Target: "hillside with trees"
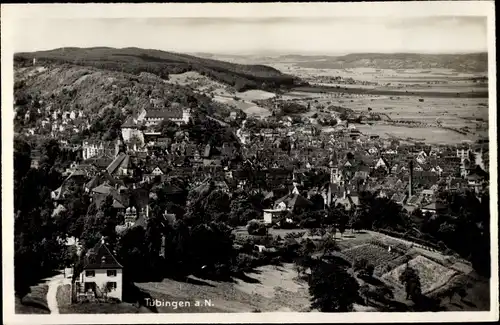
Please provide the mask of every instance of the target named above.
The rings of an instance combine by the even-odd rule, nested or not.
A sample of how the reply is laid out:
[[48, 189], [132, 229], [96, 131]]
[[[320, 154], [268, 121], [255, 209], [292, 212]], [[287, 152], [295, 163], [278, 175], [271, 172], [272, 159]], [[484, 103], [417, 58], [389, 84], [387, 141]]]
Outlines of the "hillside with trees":
[[70, 64], [93, 67], [114, 71], [119, 71], [137, 75], [143, 72], [153, 73], [164, 79], [168, 79], [168, 74], [177, 74], [189, 71], [195, 71], [221, 82], [235, 87], [237, 91], [243, 91], [253, 89], [271, 90], [283, 87], [291, 87], [300, 81], [295, 77], [283, 74], [274, 68], [262, 65], [251, 65], [235, 64], [217, 60], [199, 58], [194, 56], [157, 50], [148, 50], [136, 48], [127, 48], [119, 49], [104, 47], [94, 48], [65, 48], [29, 53], [17, 53], [14, 57], [15, 66], [30, 66], [34, 58], [41, 64]]
[[192, 109], [193, 117], [206, 116], [222, 119], [229, 117], [231, 109], [226, 104], [216, 102], [207, 96], [196, 92], [188, 87], [165, 83], [157, 76], [145, 73], [135, 75], [119, 71], [114, 71], [68, 64], [39, 67], [19, 67], [15, 69], [14, 106], [16, 114], [14, 121], [15, 131], [22, 134], [29, 128], [37, 129], [37, 136], [48, 136], [51, 132], [52, 123], [42, 121], [61, 121], [63, 112], [76, 112], [76, 118], [72, 120], [72, 127], [78, 128], [80, 132], [74, 132], [68, 127], [66, 140], [79, 144], [86, 139], [110, 141], [119, 137], [121, 126], [129, 115], [135, 116], [144, 109], [150, 109], [156, 105], [169, 107], [173, 102]]

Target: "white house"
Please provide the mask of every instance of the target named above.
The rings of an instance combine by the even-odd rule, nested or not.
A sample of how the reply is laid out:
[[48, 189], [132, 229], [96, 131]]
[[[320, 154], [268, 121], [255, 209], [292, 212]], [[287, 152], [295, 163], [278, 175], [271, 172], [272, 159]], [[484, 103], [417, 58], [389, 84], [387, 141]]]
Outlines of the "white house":
[[286, 212], [286, 206], [282, 201], [283, 205], [284, 206], [279, 207], [276, 209], [264, 209], [263, 212], [264, 213], [263, 215], [264, 223], [266, 224], [270, 224], [274, 221], [273, 220], [282, 215]]
[[164, 174], [162, 170], [161, 171], [160, 167], [157, 166], [152, 172], [151, 174], [155, 176], [159, 176]]
[[373, 155], [378, 153], [378, 149], [375, 147], [370, 147], [372, 148], [368, 149], [368, 153]]
[[385, 169], [387, 170], [389, 169], [385, 161], [381, 156], [377, 161], [375, 165], [375, 169], [381, 168], [380, 167]]
[[83, 271], [79, 274], [78, 279], [75, 283], [77, 293], [82, 294], [89, 293], [99, 298], [106, 297], [110, 298], [111, 297], [122, 300], [123, 282], [123, 267], [116, 259], [110, 251], [103, 240], [94, 247], [94, 248], [88, 251], [84, 258], [84, 262]]
[[125, 122], [121, 127], [122, 135], [124, 142], [129, 142], [132, 138], [136, 138], [139, 139], [140, 143], [144, 145], [144, 135], [142, 131], [139, 128], [136, 122], [132, 118], [128, 118]]

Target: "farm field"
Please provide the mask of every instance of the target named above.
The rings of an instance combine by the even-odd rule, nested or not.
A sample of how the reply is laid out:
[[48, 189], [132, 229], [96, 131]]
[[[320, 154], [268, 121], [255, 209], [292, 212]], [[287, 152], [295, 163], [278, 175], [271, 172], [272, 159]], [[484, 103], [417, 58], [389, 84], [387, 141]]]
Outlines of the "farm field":
[[400, 256], [401, 255], [393, 251], [388, 253], [388, 250], [382, 247], [370, 244], [364, 244], [345, 250], [341, 252], [348, 257], [351, 263], [357, 260], [362, 258], [367, 260], [371, 265], [376, 266], [386, 263]]
[[255, 103], [240, 99], [237, 100], [232, 97], [227, 97], [218, 95], [214, 95], [213, 100], [230, 105], [239, 109], [246, 113], [249, 116], [259, 117], [260, 118], [270, 116], [271, 112], [266, 108], [255, 104]]

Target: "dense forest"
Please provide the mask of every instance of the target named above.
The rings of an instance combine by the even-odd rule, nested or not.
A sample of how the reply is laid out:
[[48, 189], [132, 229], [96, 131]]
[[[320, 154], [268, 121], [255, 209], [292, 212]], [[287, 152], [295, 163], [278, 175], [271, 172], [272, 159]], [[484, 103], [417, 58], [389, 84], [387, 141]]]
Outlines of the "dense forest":
[[147, 50], [136, 48], [129, 48], [119, 49], [100, 47], [102, 48], [63, 48], [47, 51], [28, 53], [17, 53], [14, 57], [15, 66], [30, 66], [34, 57], [40, 63], [46, 64], [54, 63], [58, 64], [69, 63], [77, 65], [90, 66], [113, 71], [120, 71], [135, 74], [147, 71], [168, 80], [168, 75], [182, 73], [189, 71], [195, 71], [201, 74], [234, 87], [238, 92], [253, 89], [273, 90], [283, 87], [291, 87], [301, 82], [295, 77], [286, 75], [275, 69], [264, 65], [249, 65], [235, 64], [216, 60], [200, 58], [189, 55], [153, 50]]

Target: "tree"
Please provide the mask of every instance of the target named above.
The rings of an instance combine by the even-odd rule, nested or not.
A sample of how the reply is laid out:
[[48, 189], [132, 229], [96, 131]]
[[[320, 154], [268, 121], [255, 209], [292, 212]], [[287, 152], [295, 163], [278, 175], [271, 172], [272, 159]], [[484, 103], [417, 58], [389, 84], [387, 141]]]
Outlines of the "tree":
[[256, 235], [263, 236], [267, 234], [267, 227], [262, 223], [255, 220], [253, 220], [248, 223], [247, 230], [250, 235]]
[[417, 271], [410, 267], [407, 263], [405, 270], [400, 274], [399, 279], [401, 283], [405, 286], [406, 295], [406, 299], [410, 298], [415, 301], [419, 299], [421, 295], [421, 285], [419, 276]]
[[259, 218], [260, 214], [252, 200], [249, 196], [242, 194], [237, 197], [232, 199], [230, 205], [229, 224], [236, 226], [246, 225], [250, 220]]
[[353, 305], [357, 299], [358, 295], [359, 286], [355, 278], [350, 275], [345, 268], [332, 264], [322, 262], [312, 268], [309, 283], [309, 290], [312, 297], [311, 307], [317, 309], [322, 312], [348, 312], [352, 311]]
[[163, 133], [161, 134], [168, 137], [169, 138], [173, 138], [175, 134], [180, 128], [177, 124], [169, 120], [164, 120], [156, 127], [156, 131]]
[[371, 278], [373, 275], [374, 270], [374, 266], [367, 261], [366, 259], [362, 258], [355, 261], [353, 267], [354, 271], [358, 272], [359, 276], [362, 278]]
[[313, 209], [316, 211], [325, 209], [324, 208], [324, 198], [319, 194], [314, 194], [310, 199], [310, 200], [313, 204]]

